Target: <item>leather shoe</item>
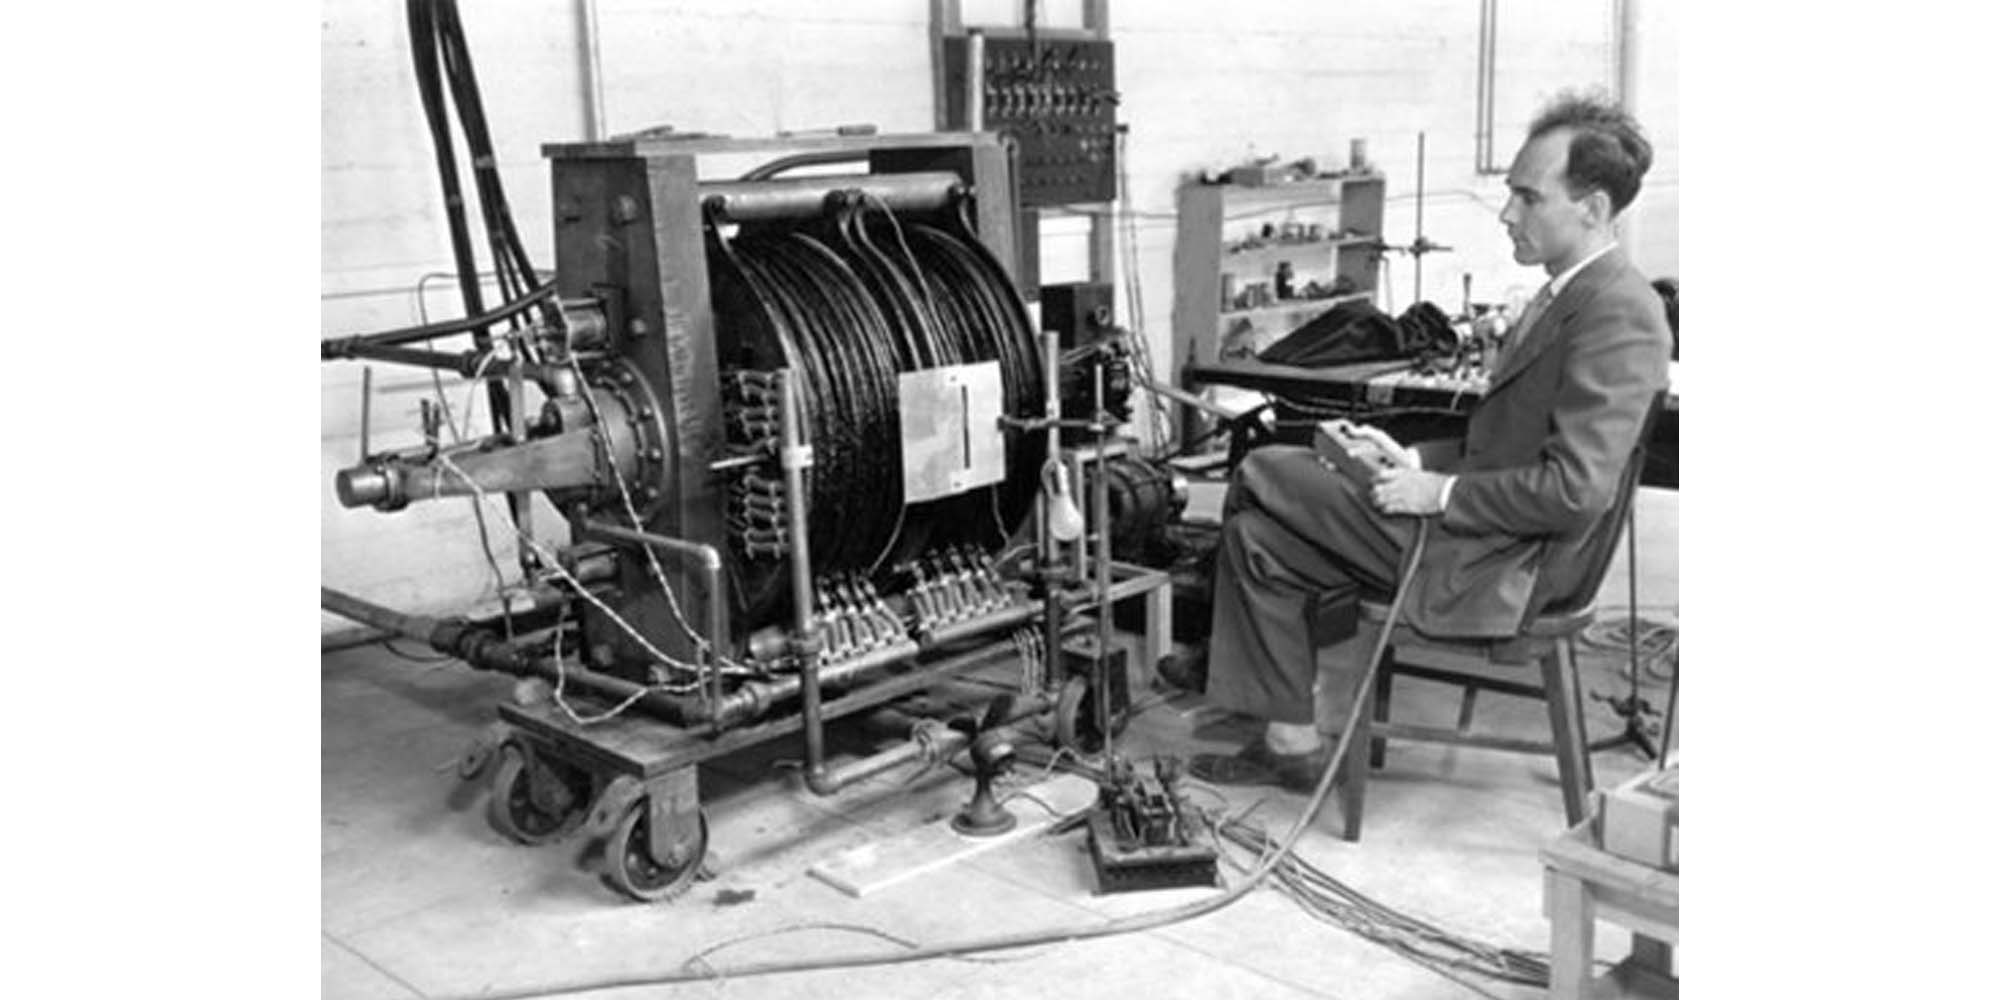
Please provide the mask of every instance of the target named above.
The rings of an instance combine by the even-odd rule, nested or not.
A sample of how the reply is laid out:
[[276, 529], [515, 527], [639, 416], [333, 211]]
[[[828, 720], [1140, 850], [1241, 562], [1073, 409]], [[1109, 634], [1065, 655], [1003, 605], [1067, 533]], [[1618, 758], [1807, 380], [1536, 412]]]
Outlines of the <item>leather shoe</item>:
[[1207, 650], [1199, 647], [1190, 651], [1173, 653], [1161, 660], [1156, 668], [1157, 677], [1163, 686], [1196, 693], [1205, 691], [1208, 672]]
[[1331, 746], [1323, 745], [1314, 751], [1298, 754], [1283, 754], [1272, 751], [1261, 736], [1252, 740], [1232, 755], [1214, 754], [1196, 754], [1189, 760], [1188, 773], [1198, 779], [1222, 786], [1274, 785], [1288, 791], [1309, 794], [1315, 789], [1331, 757]]

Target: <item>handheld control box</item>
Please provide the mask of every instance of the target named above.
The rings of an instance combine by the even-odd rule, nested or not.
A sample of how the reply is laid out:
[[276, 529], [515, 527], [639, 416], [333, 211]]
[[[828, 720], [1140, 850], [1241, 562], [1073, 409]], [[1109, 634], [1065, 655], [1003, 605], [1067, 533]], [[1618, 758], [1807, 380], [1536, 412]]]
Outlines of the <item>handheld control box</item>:
[[1384, 449], [1380, 443], [1357, 433], [1354, 425], [1345, 420], [1332, 420], [1318, 424], [1314, 436], [1314, 447], [1317, 453], [1330, 462], [1359, 487], [1371, 485], [1379, 474], [1400, 464], [1397, 458]]

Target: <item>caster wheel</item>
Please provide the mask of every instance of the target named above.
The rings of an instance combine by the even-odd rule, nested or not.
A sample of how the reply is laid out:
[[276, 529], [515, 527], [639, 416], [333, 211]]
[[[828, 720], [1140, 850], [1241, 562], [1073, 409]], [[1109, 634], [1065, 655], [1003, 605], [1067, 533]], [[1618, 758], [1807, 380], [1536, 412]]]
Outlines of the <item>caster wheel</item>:
[[[1104, 735], [1098, 728], [1093, 694], [1087, 677], [1075, 676], [1065, 681], [1058, 695], [1054, 716], [1056, 745], [1083, 755], [1093, 755], [1104, 749]], [[1124, 719], [1113, 717], [1112, 722], [1114, 732], [1122, 728]]]
[[605, 845], [605, 862], [609, 881], [619, 891], [640, 902], [657, 902], [674, 898], [689, 888], [695, 880], [705, 856], [708, 836], [705, 814], [697, 813], [696, 827], [691, 838], [683, 840], [665, 864], [654, 859], [649, 848], [651, 813], [648, 803], [642, 799], [626, 812]]
[[548, 771], [543, 787], [538, 789], [524, 753], [519, 747], [508, 745], [500, 751], [488, 802], [488, 815], [493, 826], [507, 837], [523, 845], [534, 846], [559, 840], [578, 828], [585, 817], [590, 796], [587, 777], [582, 772], [546, 761], [537, 764]]

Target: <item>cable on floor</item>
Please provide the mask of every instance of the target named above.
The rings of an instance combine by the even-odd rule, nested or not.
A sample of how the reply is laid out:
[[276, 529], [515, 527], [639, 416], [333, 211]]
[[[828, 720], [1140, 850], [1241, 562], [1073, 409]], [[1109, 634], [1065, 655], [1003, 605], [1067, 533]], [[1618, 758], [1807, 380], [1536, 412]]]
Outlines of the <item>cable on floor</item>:
[[[1278, 889], [1315, 918], [1355, 934], [1481, 994], [1496, 996], [1460, 975], [1469, 974], [1498, 981], [1546, 988], [1549, 981], [1549, 958], [1543, 953], [1489, 945], [1445, 930], [1425, 920], [1380, 903], [1293, 854], [1278, 863], [1274, 876]], [[1225, 817], [1214, 823], [1222, 839], [1261, 858], [1269, 856], [1277, 845], [1261, 826], [1239, 817]]]
[[[1637, 620], [1636, 643], [1641, 667], [1647, 677], [1660, 682], [1672, 681], [1678, 669], [1678, 627], [1676, 622], [1658, 620], [1641, 615]], [[1632, 640], [1634, 633], [1630, 615], [1623, 608], [1607, 608], [1602, 610], [1596, 620], [1584, 630], [1579, 640], [1588, 648], [1625, 655], [1633, 646]]]
[[[520, 1000], [610, 989], [660, 985], [783, 973], [859, 968], [943, 958], [956, 958], [1027, 947], [1067, 943], [1154, 929], [1214, 913], [1234, 903], [1264, 883], [1287, 860], [1329, 796], [1374, 683], [1376, 671], [1365, 672], [1329, 760], [1298, 818], [1244, 880], [1207, 899], [1156, 911], [1131, 915], [1092, 925], [982, 937], [966, 941], [915, 948], [900, 952], [826, 959], [768, 960], [725, 969], [608, 976], [531, 988], [481, 992], [480, 1000]], [[1407, 555], [1386, 620], [1397, 621], [1428, 536], [1430, 521], [1417, 518], [1415, 540]], [[1369, 663], [1380, 663], [1393, 629], [1381, 629]]]

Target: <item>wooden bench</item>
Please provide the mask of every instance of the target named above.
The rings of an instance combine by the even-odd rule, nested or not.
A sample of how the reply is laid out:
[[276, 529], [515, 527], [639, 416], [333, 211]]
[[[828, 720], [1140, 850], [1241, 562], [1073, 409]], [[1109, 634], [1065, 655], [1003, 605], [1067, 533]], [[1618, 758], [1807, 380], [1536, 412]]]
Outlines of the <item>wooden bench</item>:
[[[1678, 983], [1673, 971], [1673, 951], [1678, 941], [1678, 874], [1655, 869], [1609, 854], [1599, 847], [1598, 823], [1602, 813], [1600, 800], [1591, 817], [1557, 837], [1540, 851], [1545, 870], [1544, 910], [1552, 925], [1551, 999], [1576, 1000], [1587, 997], [1678, 997]], [[1633, 931], [1632, 953], [1603, 976], [1594, 976], [1594, 939], [1597, 919], [1604, 919]]]

